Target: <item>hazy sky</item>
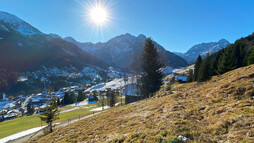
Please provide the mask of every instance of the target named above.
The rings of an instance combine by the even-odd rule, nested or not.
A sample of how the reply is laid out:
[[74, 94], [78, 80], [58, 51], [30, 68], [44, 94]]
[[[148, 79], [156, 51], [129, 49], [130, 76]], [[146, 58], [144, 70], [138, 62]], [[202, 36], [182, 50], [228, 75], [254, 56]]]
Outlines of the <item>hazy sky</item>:
[[107, 24], [102, 26], [100, 31], [87, 17], [87, 12], [91, 6], [95, 3], [95, 0], [14, 0], [0, 0], [0, 11], [6, 11], [19, 17], [45, 33], [55, 33], [63, 37], [70, 36], [81, 42], [104, 42], [114, 37], [127, 32], [136, 36], [142, 34], [151, 37], [169, 51], [177, 51], [184, 52], [194, 45], [199, 43], [206, 42], [217, 41], [224, 38], [232, 42], [241, 37], [246, 36], [254, 32], [254, 0], [113, 0], [103, 1], [107, 7], [107, 10], [111, 18]]

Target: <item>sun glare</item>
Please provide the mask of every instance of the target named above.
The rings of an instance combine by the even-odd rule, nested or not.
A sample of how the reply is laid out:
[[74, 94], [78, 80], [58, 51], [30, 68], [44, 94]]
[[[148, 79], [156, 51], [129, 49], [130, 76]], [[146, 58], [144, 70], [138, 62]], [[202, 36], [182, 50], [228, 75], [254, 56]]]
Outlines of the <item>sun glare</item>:
[[116, 26], [114, 24], [115, 22], [116, 21], [113, 9], [114, 3], [113, 1], [103, 0], [94, 0], [92, 1], [87, 1], [83, 3], [80, 3], [82, 7], [82, 18], [84, 26], [86, 26], [87, 29], [90, 36], [92, 37], [96, 35], [97, 37], [99, 36], [103, 37], [105, 31], [106, 32], [111, 32], [113, 25], [115, 30], [116, 28]]
[[93, 21], [97, 24], [102, 24], [106, 22], [107, 18], [107, 13], [105, 9], [101, 7], [96, 7], [92, 9], [90, 13], [90, 16]]

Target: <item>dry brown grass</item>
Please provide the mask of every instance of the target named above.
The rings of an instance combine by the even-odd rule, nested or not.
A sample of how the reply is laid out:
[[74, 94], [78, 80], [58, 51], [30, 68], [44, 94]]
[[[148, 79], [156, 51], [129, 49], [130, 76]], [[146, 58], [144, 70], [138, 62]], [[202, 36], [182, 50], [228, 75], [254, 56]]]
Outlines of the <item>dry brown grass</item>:
[[112, 108], [105, 112], [90, 118], [82, 120], [63, 128], [58, 129], [51, 134], [28, 141], [31, 142], [40, 142], [44, 143], [61, 142], [170, 142], [177, 138], [178, 135], [182, 135], [188, 138], [187, 142], [254, 142], [254, 65], [235, 70], [218, 77], [214, 77], [209, 81], [201, 85], [196, 87], [196, 83], [188, 84], [184, 84], [178, 89], [182, 90], [177, 93], [161, 97], [157, 97], [137, 102], [133, 104], [126, 105]]

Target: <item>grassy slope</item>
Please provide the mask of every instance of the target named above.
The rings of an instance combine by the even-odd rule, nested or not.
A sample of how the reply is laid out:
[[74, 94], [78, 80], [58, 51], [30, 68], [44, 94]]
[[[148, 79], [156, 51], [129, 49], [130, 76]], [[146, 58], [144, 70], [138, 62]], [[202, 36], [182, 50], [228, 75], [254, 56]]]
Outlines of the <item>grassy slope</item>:
[[[234, 70], [218, 77], [214, 77], [208, 82], [202, 85], [196, 86], [195, 84], [183, 84], [180, 91], [177, 93], [160, 97], [159, 96], [132, 104], [112, 108], [98, 115], [80, 121], [57, 130], [49, 135], [31, 140], [28, 142], [45, 142], [49, 143], [54, 142], [164, 142], [174, 140], [178, 135], [182, 135], [188, 138], [187, 142], [254, 142], [254, 103], [253, 99], [254, 93], [254, 65]], [[185, 85], [188, 87], [184, 90]]]
[[[11, 120], [3, 122], [0, 123], [0, 138], [3, 138], [10, 135], [32, 128], [41, 126], [41, 122], [38, 116], [39, 115], [33, 115], [31, 116], [25, 116]], [[90, 107], [90, 105], [86, 105], [90, 108], [83, 108], [75, 110], [68, 112], [62, 113], [59, 115], [59, 119], [54, 122], [60, 122], [65, 121], [65, 120], [79, 117], [79, 115], [82, 116], [87, 115], [92, 113], [90, 110], [94, 108], [98, 108], [97, 107], [95, 104], [93, 107]], [[76, 108], [71, 106], [67, 106], [62, 108], [67, 109]], [[64, 110], [62, 109], [60, 108], [60, 110]], [[45, 125], [45, 123], [42, 124]]]

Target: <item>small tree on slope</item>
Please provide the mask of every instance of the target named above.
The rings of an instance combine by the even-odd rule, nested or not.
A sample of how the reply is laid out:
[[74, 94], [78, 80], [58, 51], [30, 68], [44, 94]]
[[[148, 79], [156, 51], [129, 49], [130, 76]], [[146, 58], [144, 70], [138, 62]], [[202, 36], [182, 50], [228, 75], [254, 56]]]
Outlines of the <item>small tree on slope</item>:
[[45, 108], [44, 108], [43, 112], [40, 116], [39, 114], [39, 118], [43, 121], [44, 121], [48, 124], [49, 132], [52, 133], [53, 131], [53, 125], [52, 127], [53, 121], [56, 121], [54, 120], [58, 119], [59, 112], [57, 103], [55, 98], [52, 98], [50, 104]]
[[27, 115], [33, 115], [34, 111], [34, 110], [30, 102], [27, 104]]
[[161, 85], [162, 85], [162, 81], [163, 75], [160, 69], [161, 69], [162, 65], [159, 60], [159, 55], [157, 51], [152, 42], [151, 38], [148, 38], [145, 43], [145, 45], [142, 60], [142, 65], [143, 73], [141, 81], [141, 89], [140, 87], [141, 95], [144, 97], [142, 98], [147, 98], [151, 96], [153, 96], [154, 93], [159, 90]]

